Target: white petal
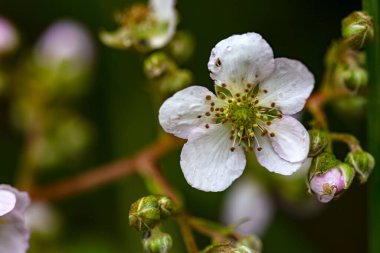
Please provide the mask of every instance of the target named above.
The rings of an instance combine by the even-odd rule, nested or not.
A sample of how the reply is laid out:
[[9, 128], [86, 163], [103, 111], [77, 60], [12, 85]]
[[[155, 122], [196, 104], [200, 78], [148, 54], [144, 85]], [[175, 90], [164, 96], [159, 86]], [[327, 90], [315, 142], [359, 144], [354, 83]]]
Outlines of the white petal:
[[240, 35], [234, 35], [221, 41], [213, 48], [208, 64], [210, 75], [217, 85], [226, 84], [228, 88], [236, 92], [241, 92], [246, 84], [256, 84], [271, 74], [274, 69], [273, 51], [267, 42], [258, 33], [248, 33]]
[[228, 225], [235, 224], [244, 221], [243, 223], [236, 228], [236, 231], [244, 235], [249, 234], [262, 235], [265, 231], [273, 217], [274, 211], [273, 203], [267, 191], [257, 182], [248, 178], [243, 178], [242, 180], [238, 180], [236, 184], [233, 185], [227, 194], [225, 202], [223, 206], [223, 221]]
[[[165, 131], [181, 138], [187, 139], [193, 129], [203, 124], [211, 123], [212, 119], [204, 115], [210, 108], [210, 101], [217, 103], [215, 95], [206, 88], [199, 86], [191, 86], [176, 93], [164, 102], [159, 111], [159, 122]], [[210, 96], [212, 100], [206, 100], [206, 96]], [[200, 118], [197, 116], [203, 116]]]
[[7, 185], [0, 185], [0, 191], [8, 191], [14, 194], [16, 198], [16, 204], [13, 210], [5, 215], [0, 217], [0, 253], [26, 253], [29, 246], [29, 230], [25, 227], [24, 213], [27, 206], [29, 205], [30, 201], [27, 193], [21, 192], [14, 188]]
[[303, 109], [307, 98], [309, 97], [314, 86], [315, 81], [313, 76], [310, 72], [301, 62], [285, 58], [275, 58], [275, 64], [276, 68], [272, 74], [260, 84], [261, 90], [266, 90], [268, 92], [259, 94], [260, 105], [269, 107], [274, 102], [279, 109], [285, 114], [293, 114], [298, 112]]
[[155, 16], [159, 22], [163, 22], [167, 24], [167, 29], [162, 33], [155, 35], [150, 38], [150, 45], [154, 48], [158, 48], [162, 47], [168, 43], [174, 35], [177, 23], [177, 16], [175, 8], [174, 9], [175, 4], [175, 0], [151, 0], [149, 3], [152, 10]]
[[271, 137], [261, 136], [258, 132], [257, 138], [262, 149], [259, 152], [258, 147], [259, 147], [257, 143], [255, 143], [256, 149], [255, 147], [255, 152], [258, 162], [264, 167], [270, 171], [273, 172], [284, 175], [290, 175], [302, 167], [302, 162], [291, 163], [281, 158], [274, 150], [269, 139]]
[[200, 190], [216, 192], [225, 190], [237, 178], [241, 175], [245, 167], [246, 161], [243, 149], [239, 146], [233, 151], [229, 150], [232, 146], [232, 141], [229, 139], [230, 129], [224, 125], [221, 124], [217, 125], [212, 125], [208, 128], [201, 127], [194, 130], [189, 137], [188, 141], [183, 147], [181, 155], [181, 168], [188, 183], [195, 188]]
[[14, 194], [12, 192], [4, 190], [0, 190], [0, 216], [2, 216], [8, 213], [13, 210], [16, 204], [16, 198]]
[[152, 10], [157, 18], [161, 20], [169, 20], [175, 13], [175, 8], [174, 10], [175, 2], [174, 0], [150, 0], [149, 3]]
[[304, 126], [297, 120], [290, 116], [285, 116], [281, 119], [277, 119], [272, 121], [272, 125], [268, 126], [269, 131], [275, 133], [275, 136], [270, 138], [272, 145], [276, 153], [282, 158], [290, 162], [300, 162], [306, 159], [309, 152], [309, 148], [310, 142], [308, 133]]

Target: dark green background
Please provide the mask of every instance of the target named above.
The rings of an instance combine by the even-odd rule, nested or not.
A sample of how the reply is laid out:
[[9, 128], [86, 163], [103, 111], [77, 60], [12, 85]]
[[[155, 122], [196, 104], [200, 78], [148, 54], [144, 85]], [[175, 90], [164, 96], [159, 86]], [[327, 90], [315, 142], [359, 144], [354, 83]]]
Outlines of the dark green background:
[[[80, 103], [80, 110], [97, 126], [97, 139], [92, 152], [87, 160], [68, 169], [46, 173], [40, 177], [41, 183], [76, 174], [81, 170], [131, 154], [154, 140], [157, 130], [157, 115], [146, 88], [141, 66], [141, 57], [135, 53], [113, 50], [101, 45], [96, 37], [100, 28], [113, 28], [112, 13], [134, 1], [115, 0], [0, 0], [0, 14], [10, 18], [21, 29], [25, 47], [31, 47], [43, 30], [52, 22], [63, 17], [74, 18], [88, 27], [93, 34], [98, 49], [97, 64], [91, 92]], [[231, 0], [206, 1], [196, 0], [180, 0], [177, 5], [181, 16], [180, 28], [191, 31], [196, 38], [197, 48], [194, 56], [187, 67], [195, 73], [196, 83], [211, 87], [212, 83], [208, 75], [207, 62], [211, 49], [218, 41], [233, 34], [254, 31], [260, 33], [271, 45], [276, 56], [299, 59], [309, 67], [319, 82], [323, 69], [323, 56], [332, 39], [340, 37], [340, 20], [352, 11], [360, 8], [360, 1], [338, 0], [291, 0], [287, 1]], [[128, 227], [128, 211], [130, 203], [145, 194], [142, 180], [137, 177], [121, 179], [116, 183], [55, 203], [63, 213], [64, 225], [63, 233], [56, 244], [62, 252], [75, 253], [142, 252], [137, 233]], [[294, 218], [279, 210], [273, 223], [264, 238], [265, 252], [271, 253], [294, 252], [318, 252], [329, 253], [335, 252], [358, 253], [367, 252], [366, 187], [355, 185], [341, 199], [328, 205], [321, 215], [312, 219]], [[192, 213], [216, 220], [223, 193], [207, 193], [196, 191], [186, 184], [178, 166], [179, 150], [169, 155], [163, 162], [166, 175], [183, 194]], [[11, 183], [14, 176], [22, 138], [16, 133], [2, 127], [0, 141], [1, 179]], [[332, 125], [337, 129], [347, 129], [354, 132], [364, 128], [363, 122], [355, 122], [356, 127], [351, 126], [345, 127], [340, 120], [335, 120]], [[179, 238], [175, 238], [175, 252], [183, 252]], [[204, 246], [208, 242], [201, 238], [200, 242]], [[2, 118], [7, 116], [2, 112]]]

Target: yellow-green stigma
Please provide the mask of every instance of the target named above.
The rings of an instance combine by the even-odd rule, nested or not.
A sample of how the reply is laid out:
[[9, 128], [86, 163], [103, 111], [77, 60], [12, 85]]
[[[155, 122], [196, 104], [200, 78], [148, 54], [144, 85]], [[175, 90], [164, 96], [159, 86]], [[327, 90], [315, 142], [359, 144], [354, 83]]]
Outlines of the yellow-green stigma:
[[[217, 101], [212, 101], [211, 96], [207, 96], [205, 99], [210, 106], [210, 110], [203, 115], [197, 117], [212, 117], [216, 124], [230, 124], [231, 128], [230, 139], [233, 140], [233, 146], [231, 147], [231, 151], [235, 150], [235, 145], [243, 145], [244, 148], [252, 150], [255, 142], [257, 143], [257, 149], [261, 150], [260, 144], [258, 143], [256, 135], [261, 134], [262, 136], [269, 135], [270, 137], [274, 137], [275, 133], [269, 131], [268, 128], [274, 119], [282, 118], [282, 114], [280, 110], [276, 108], [275, 103], [271, 103], [270, 107], [261, 106], [258, 97], [259, 92], [266, 93], [268, 92], [265, 90], [260, 90], [258, 85], [253, 85], [247, 84], [244, 92], [232, 94], [225, 86], [216, 86]], [[204, 127], [208, 128], [208, 124]]]

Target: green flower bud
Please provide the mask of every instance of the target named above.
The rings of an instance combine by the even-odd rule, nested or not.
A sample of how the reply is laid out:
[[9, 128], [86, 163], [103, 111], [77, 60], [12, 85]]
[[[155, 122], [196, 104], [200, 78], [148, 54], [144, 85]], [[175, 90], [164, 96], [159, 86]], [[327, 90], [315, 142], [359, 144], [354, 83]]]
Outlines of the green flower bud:
[[174, 58], [176, 60], [181, 63], [187, 61], [192, 55], [194, 51], [195, 47], [195, 41], [191, 33], [184, 31], [181, 31], [177, 32], [172, 40], [169, 45], [168, 44], [170, 53]]
[[172, 246], [172, 239], [170, 235], [166, 233], [161, 232], [158, 228], [155, 228], [154, 230], [148, 231], [142, 241], [144, 250], [148, 253], [167, 253], [171, 250]]
[[177, 214], [178, 210], [176, 203], [170, 198], [166, 196], [157, 196], [159, 205], [161, 218], [163, 218], [164, 219]]
[[238, 249], [232, 246], [231, 243], [226, 243], [224, 244], [212, 245], [203, 250], [202, 253], [250, 253], [249, 249], [244, 249], [247, 247], [240, 247], [243, 249]]
[[171, 94], [176, 92], [188, 86], [192, 83], [193, 79], [192, 73], [191, 72], [187, 70], [178, 69], [173, 72], [163, 77], [160, 81], [160, 90], [165, 94]]
[[161, 52], [157, 52], [150, 55], [144, 62], [144, 71], [146, 75], [150, 78], [157, 78], [161, 76], [167, 71], [170, 64], [173, 64], [169, 58], [165, 54]]
[[342, 35], [347, 41], [351, 47], [358, 49], [362, 48], [364, 44], [372, 40], [374, 36], [374, 30], [373, 23], [371, 17], [367, 13], [359, 11], [355, 11], [345, 18], [343, 19], [342, 24]]
[[129, 216], [129, 222], [130, 226], [134, 227], [137, 231], [141, 232], [145, 232], [154, 228], [160, 221], [160, 212], [159, 203], [157, 197], [153, 195], [151, 195], [142, 198], [132, 204], [130, 209]]
[[341, 74], [343, 82], [348, 89], [352, 91], [357, 91], [359, 88], [367, 86], [368, 80], [368, 74], [367, 70], [360, 67], [355, 67], [357, 68], [347, 69], [343, 70]]
[[257, 237], [253, 235], [251, 235], [243, 238], [236, 243], [236, 246], [238, 249], [245, 250], [249, 249], [250, 251], [247, 252], [254, 253], [261, 253], [262, 249], [262, 244], [261, 240]]
[[329, 139], [327, 132], [326, 132], [322, 130], [311, 130], [307, 132], [309, 132], [310, 140], [310, 145], [309, 156], [312, 157], [313, 157], [321, 153], [326, 147], [328, 145]]
[[365, 183], [367, 180], [373, 169], [375, 165], [375, 160], [371, 154], [367, 152], [363, 151], [353, 151], [355, 152], [351, 152], [345, 157], [345, 162], [351, 165], [355, 170], [358, 174], [361, 183]]

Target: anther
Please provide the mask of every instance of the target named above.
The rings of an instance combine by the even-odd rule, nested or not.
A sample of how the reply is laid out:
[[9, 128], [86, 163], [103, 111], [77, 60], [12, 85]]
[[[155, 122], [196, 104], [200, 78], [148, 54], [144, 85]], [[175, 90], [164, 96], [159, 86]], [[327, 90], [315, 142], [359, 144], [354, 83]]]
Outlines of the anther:
[[210, 105], [212, 106], [215, 106], [215, 103], [213, 102], [212, 101]]
[[205, 114], [206, 116], [210, 116], [211, 115], [210, 112], [206, 112]]
[[272, 124], [270, 123], [272, 122], [268, 121], [267, 120], [266, 125], [270, 126]]
[[268, 92], [265, 88], [263, 91], [264, 93], [268, 93]]
[[197, 118], [201, 118], [203, 116], [199, 115], [198, 114]]
[[259, 100], [255, 100], [254, 103], [257, 104], [259, 103]]
[[253, 86], [251, 84], [247, 84], [247, 87], [250, 88]]
[[212, 96], [208, 95], [204, 98], [206, 98], [206, 100], [211, 100], [211, 97]]
[[221, 66], [221, 62], [219, 58], [218, 57], [215, 63], [216, 66], [219, 67]]
[[240, 93], [238, 93], [237, 92], [236, 97], [240, 97]]
[[230, 149], [231, 152], [234, 152], [235, 150], [234, 146], [233, 148], [232, 146]]
[[214, 111], [214, 107], [211, 107], [210, 110], [212, 113]]
[[225, 88], [227, 86], [224, 82], [221, 86]]
[[224, 112], [224, 108], [220, 108], [220, 112]]
[[208, 130], [209, 126], [208, 123], [207, 125], [206, 123], [205, 128], [207, 128]]
[[275, 102], [272, 102], [271, 105], [272, 108], [275, 107], [276, 103], [275, 105]]
[[271, 132], [273, 133], [270, 133], [270, 137], [275, 137], [275, 133]]
[[262, 150], [262, 147], [258, 147], [257, 150], [260, 151]]

